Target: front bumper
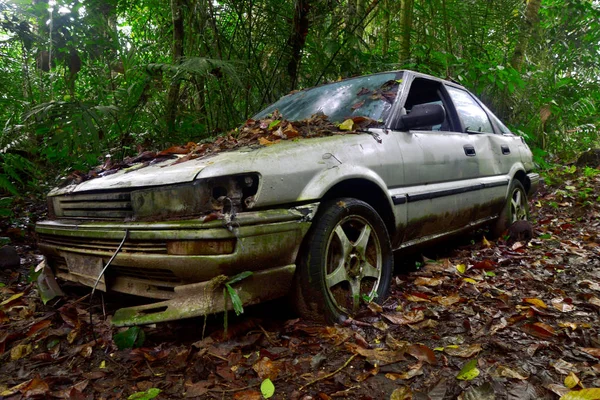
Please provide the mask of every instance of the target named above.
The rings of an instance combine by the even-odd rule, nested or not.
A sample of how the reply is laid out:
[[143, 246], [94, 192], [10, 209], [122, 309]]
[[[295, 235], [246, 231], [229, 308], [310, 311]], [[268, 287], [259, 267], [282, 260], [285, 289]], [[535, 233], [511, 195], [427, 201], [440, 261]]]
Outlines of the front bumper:
[[[214, 304], [212, 297], [210, 307], [199, 304], [208, 301], [205, 292], [211, 279], [220, 276], [232, 276], [244, 271], [254, 271], [252, 282], [259, 281], [261, 276], [267, 276], [277, 289], [267, 289], [254, 282], [252, 293], [243, 292], [242, 301], [248, 304], [284, 295], [288, 291], [298, 250], [318, 205], [315, 203], [291, 208], [240, 213], [227, 224], [222, 220], [204, 222], [197, 220], [154, 222], [91, 222], [60, 220], [39, 222], [36, 227], [39, 238], [39, 246], [56, 277], [93, 286], [104, 266], [113, 255], [127, 232], [127, 237], [120, 251], [99, 281], [97, 288], [104, 291], [115, 291], [167, 301], [160, 303], [163, 311], [170, 307], [168, 315], [138, 323], [156, 322], [206, 314], [209, 309], [215, 312], [228, 308], [228, 304]], [[188, 299], [199, 293], [195, 305], [189, 303]], [[136, 318], [122, 318], [121, 326]], [[237, 287], [244, 288], [243, 280]]]

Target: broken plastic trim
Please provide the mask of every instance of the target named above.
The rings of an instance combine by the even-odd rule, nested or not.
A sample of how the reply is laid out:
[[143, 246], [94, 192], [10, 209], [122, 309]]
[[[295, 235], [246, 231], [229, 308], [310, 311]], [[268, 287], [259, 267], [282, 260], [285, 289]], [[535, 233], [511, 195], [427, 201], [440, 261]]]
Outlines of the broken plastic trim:
[[[229, 278], [221, 275], [208, 281], [174, 287], [175, 298], [168, 300], [145, 305], [123, 308], [116, 311], [111, 322], [114, 326], [128, 326], [150, 324], [154, 323], [208, 315], [233, 309], [233, 304], [223, 296], [222, 286]], [[290, 289], [296, 266], [292, 264], [276, 268], [255, 272], [243, 280], [231, 285], [238, 295], [243, 306], [255, 304], [287, 295]]]

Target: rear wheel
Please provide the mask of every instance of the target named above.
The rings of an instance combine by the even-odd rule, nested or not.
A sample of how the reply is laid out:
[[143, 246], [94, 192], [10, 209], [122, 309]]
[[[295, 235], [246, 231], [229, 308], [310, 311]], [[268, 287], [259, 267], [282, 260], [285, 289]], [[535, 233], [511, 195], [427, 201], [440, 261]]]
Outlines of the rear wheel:
[[492, 235], [495, 237], [499, 237], [515, 222], [521, 220], [528, 220], [529, 216], [529, 212], [527, 195], [522, 183], [518, 180], [514, 179], [511, 184], [509, 190], [509, 194], [503, 209], [499, 217], [492, 228]]
[[299, 257], [295, 281], [294, 302], [298, 311], [303, 317], [323, 322], [334, 323], [356, 314], [361, 303], [372, 301], [382, 301], [387, 293], [390, 284], [393, 267], [393, 256], [387, 229], [377, 212], [365, 202], [350, 198], [341, 198], [323, 204], [305, 240]]

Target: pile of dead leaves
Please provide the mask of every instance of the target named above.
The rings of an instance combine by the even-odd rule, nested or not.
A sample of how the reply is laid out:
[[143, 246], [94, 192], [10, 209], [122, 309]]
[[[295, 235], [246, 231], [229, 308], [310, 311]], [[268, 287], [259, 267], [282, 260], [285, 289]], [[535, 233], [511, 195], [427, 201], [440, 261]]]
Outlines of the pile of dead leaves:
[[144, 151], [134, 157], [128, 157], [121, 161], [114, 161], [109, 156], [104, 163], [87, 172], [76, 171], [70, 174], [61, 186], [80, 183], [87, 180], [112, 174], [118, 171], [140, 163], [148, 165], [176, 157], [174, 164], [204, 157], [225, 151], [251, 146], [268, 146], [283, 140], [293, 140], [303, 138], [311, 138], [343, 134], [355, 134], [362, 130], [378, 125], [378, 122], [369, 118], [358, 116], [347, 119], [339, 124], [331, 122], [325, 114], [316, 114], [307, 119], [298, 121], [288, 121], [276, 110], [270, 117], [259, 120], [248, 119], [240, 128], [233, 130], [211, 142], [203, 143], [188, 142], [186, 145], [174, 146], [159, 152], [151, 151]]

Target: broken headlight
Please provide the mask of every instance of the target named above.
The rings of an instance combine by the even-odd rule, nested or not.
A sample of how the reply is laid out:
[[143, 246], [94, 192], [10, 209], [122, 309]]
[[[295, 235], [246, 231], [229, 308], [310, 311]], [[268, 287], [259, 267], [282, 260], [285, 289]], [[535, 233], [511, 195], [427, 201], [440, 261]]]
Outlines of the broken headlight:
[[241, 211], [250, 208], [254, 205], [254, 197], [258, 189], [259, 177], [257, 173], [246, 174], [197, 180], [190, 183], [156, 187], [133, 191], [131, 195], [131, 202], [134, 220], [165, 220], [179, 218], [194, 217], [220, 210], [225, 213]]

